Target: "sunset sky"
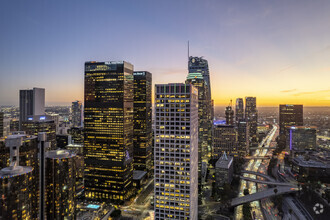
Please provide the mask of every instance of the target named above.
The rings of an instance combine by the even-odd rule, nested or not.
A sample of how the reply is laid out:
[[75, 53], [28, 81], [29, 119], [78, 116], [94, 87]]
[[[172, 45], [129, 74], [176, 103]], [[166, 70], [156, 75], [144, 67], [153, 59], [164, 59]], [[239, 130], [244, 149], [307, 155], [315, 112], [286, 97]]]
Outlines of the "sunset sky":
[[330, 106], [330, 1], [306, 1], [302, 0], [290, 1], [265, 1], [261, 0], [223, 1], [218, 0], [210, 1], [175, 0], [159, 1], [134, 0], [112, 1], [106, 0], [80, 1], [47, 1], [5, 0], [0, 2], [0, 105], [18, 105], [18, 90], [40, 86], [46, 89], [46, 105], [64, 105], [76, 100], [83, 100], [84, 62], [93, 60], [100, 61], [124, 60], [133, 64], [135, 70], [147, 70], [153, 74], [153, 83], [184, 82], [187, 75], [187, 41], [190, 40], [190, 54], [194, 56], [202, 56], [209, 61], [213, 97], [216, 105], [227, 105], [230, 99], [234, 100], [238, 97], [257, 96], [257, 106], [276, 106], [287, 103], [317, 106]]

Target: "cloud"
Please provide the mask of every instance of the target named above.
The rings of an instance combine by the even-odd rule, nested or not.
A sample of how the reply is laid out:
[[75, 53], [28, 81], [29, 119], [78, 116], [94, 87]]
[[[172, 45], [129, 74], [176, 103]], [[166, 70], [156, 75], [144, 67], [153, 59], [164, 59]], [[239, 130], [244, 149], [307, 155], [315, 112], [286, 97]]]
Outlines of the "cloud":
[[291, 90], [287, 90], [279, 91], [282, 93], [287, 93], [296, 91], [298, 89], [289, 89]]
[[304, 92], [300, 92], [293, 95], [295, 96], [310, 95], [313, 94], [326, 93], [330, 93], [330, 90], [320, 90], [316, 91]]

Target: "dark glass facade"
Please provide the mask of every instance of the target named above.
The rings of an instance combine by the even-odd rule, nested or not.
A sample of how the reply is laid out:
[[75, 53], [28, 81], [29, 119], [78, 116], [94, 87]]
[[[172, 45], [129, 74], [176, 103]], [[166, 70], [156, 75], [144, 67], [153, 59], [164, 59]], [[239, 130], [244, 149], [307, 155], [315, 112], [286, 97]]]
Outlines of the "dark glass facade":
[[72, 102], [71, 113], [72, 119], [72, 123], [73, 127], [81, 127], [82, 125], [82, 103], [79, 101], [74, 101], [76, 102]]
[[213, 105], [213, 101], [211, 97], [211, 93], [210, 76], [208, 62], [207, 60], [201, 57], [197, 57], [189, 56], [188, 67], [189, 74], [187, 78], [186, 83], [190, 83], [197, 87], [199, 91], [199, 147], [203, 149], [201, 149], [202, 154], [201, 156], [203, 161], [207, 163], [210, 158], [212, 150], [212, 142], [213, 144], [212, 135], [212, 130], [213, 126], [212, 126], [214, 115]]
[[85, 198], [101, 201], [105, 201], [110, 200], [117, 203], [127, 200], [131, 195], [132, 191], [133, 159], [133, 65], [124, 61], [122, 62], [85, 62], [85, 90], [84, 113], [84, 148], [85, 170]]
[[257, 135], [258, 117], [258, 112], [256, 106], [256, 97], [246, 97], [245, 100], [245, 119], [249, 126], [249, 136], [250, 146], [253, 147], [257, 147], [258, 145]]
[[0, 112], [0, 138], [3, 137], [4, 133], [4, 113], [2, 112]]
[[279, 116], [280, 134], [281, 136], [285, 136], [286, 132], [286, 127], [289, 126], [303, 126], [303, 105], [280, 105], [279, 108]]
[[50, 150], [53, 150], [57, 148], [56, 135], [56, 125], [54, 121], [49, 118], [49, 116], [33, 116], [29, 117], [27, 121], [22, 122], [22, 131], [24, 131], [29, 135], [33, 135], [37, 136], [39, 132], [46, 132], [47, 136], [47, 142], [50, 142]]
[[152, 105], [151, 101], [152, 97], [152, 74], [145, 71], [133, 72], [134, 78], [134, 170], [141, 170], [146, 171], [149, 175], [152, 167], [152, 117]]
[[244, 105], [243, 100], [242, 98], [238, 98], [236, 99], [235, 114], [235, 120], [237, 124], [239, 121], [244, 119]]

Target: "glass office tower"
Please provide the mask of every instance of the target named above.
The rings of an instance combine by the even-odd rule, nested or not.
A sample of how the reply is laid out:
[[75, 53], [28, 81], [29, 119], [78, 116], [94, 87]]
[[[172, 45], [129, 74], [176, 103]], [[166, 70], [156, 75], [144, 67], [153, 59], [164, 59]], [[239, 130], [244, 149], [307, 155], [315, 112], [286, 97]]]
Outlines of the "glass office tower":
[[250, 146], [253, 147], [257, 147], [258, 145], [257, 134], [258, 116], [258, 112], [256, 106], [256, 97], [246, 97], [245, 100], [245, 117], [246, 121], [248, 124], [249, 128], [250, 142]]
[[151, 101], [152, 97], [151, 91], [152, 81], [152, 73], [145, 71], [133, 72], [134, 80], [134, 143], [134, 170], [139, 170], [146, 171], [149, 175], [152, 167], [152, 129], [152, 105]]
[[133, 158], [133, 65], [124, 61], [116, 62], [85, 62], [85, 69], [84, 134], [85, 181], [85, 198], [101, 201], [105, 201], [110, 200], [116, 203], [120, 203], [129, 198], [132, 192]]
[[280, 134], [281, 136], [285, 136], [286, 132], [286, 127], [289, 126], [303, 126], [303, 105], [280, 105], [279, 108], [279, 116]]
[[236, 103], [235, 110], [236, 108], [235, 115], [235, 120], [237, 124], [238, 122], [243, 120], [244, 118], [244, 105], [243, 100], [242, 98], [238, 98], [236, 99]]

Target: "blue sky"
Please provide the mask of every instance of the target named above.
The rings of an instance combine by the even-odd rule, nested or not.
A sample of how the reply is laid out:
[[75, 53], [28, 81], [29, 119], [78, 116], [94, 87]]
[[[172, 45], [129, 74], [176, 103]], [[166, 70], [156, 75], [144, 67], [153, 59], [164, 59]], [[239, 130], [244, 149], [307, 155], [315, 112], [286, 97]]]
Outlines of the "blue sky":
[[0, 2], [0, 73], [1, 77], [0, 92], [0, 105], [18, 104], [18, 89], [37, 87], [46, 88], [46, 103], [50, 105], [64, 104], [83, 99], [84, 62], [91, 60], [103, 61], [112, 60], [125, 60], [132, 63], [136, 70], [147, 70], [153, 73], [153, 83], [183, 82], [187, 74], [187, 43], [189, 39], [191, 55], [204, 56], [209, 62], [211, 74], [212, 92], [217, 106], [227, 104], [231, 98], [250, 96], [257, 96], [258, 105], [275, 105], [292, 102], [308, 105], [330, 105], [330, 1], [254, 1], [190, 1], [186, 0], [172, 1], [124, 1], [23, 1], [9, 1], [5, 0]]

